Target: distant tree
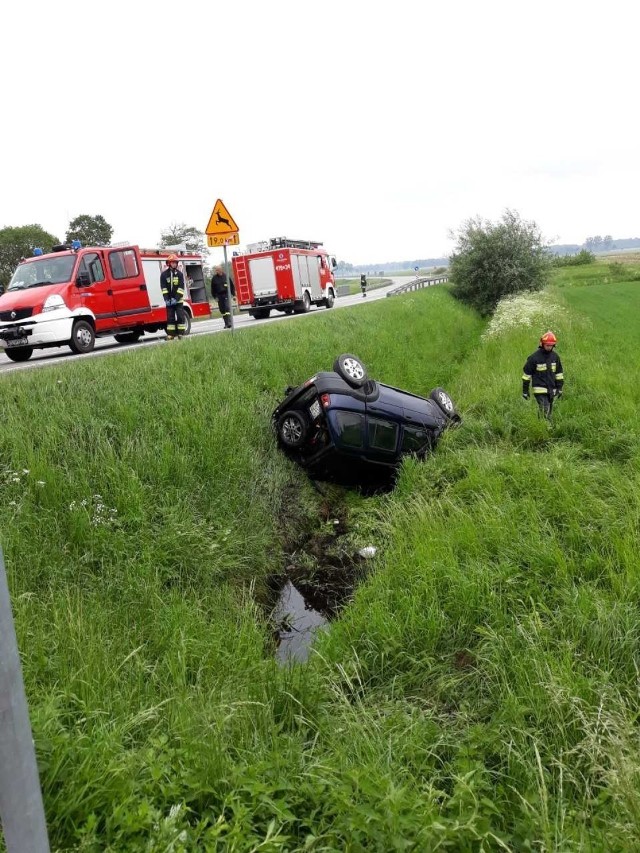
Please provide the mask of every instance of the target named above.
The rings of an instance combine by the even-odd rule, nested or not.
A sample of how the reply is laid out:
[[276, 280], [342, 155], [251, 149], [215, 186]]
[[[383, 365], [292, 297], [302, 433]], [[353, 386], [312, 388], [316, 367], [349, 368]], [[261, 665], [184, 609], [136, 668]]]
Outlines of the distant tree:
[[502, 297], [521, 292], [540, 290], [546, 283], [549, 275], [550, 261], [538, 226], [533, 222], [522, 220], [516, 211], [506, 210], [501, 221], [494, 223], [477, 217], [468, 220], [450, 236], [458, 242], [450, 260], [449, 269], [450, 277], [453, 281], [453, 293], [459, 299], [475, 308], [483, 315], [491, 314]]
[[160, 248], [164, 248], [182, 244], [186, 245], [187, 250], [204, 254], [208, 254], [208, 250], [205, 236], [203, 232], [192, 226], [188, 226], [183, 223], [178, 224], [174, 223], [161, 233], [160, 244]]
[[73, 240], [78, 240], [85, 246], [102, 246], [109, 245], [114, 230], [101, 215], [92, 216], [84, 214], [77, 217], [70, 222], [68, 228], [65, 238], [65, 242], [69, 243]]
[[60, 243], [59, 238], [47, 232], [38, 224], [20, 226], [18, 227], [6, 227], [0, 230], [0, 286], [4, 289], [8, 283], [17, 265], [23, 257], [28, 257], [32, 256], [34, 248], [39, 247], [47, 251], [53, 246]]
[[611, 249], [613, 242], [613, 237], [610, 235], [606, 235], [603, 239], [603, 247], [606, 251], [607, 250]]

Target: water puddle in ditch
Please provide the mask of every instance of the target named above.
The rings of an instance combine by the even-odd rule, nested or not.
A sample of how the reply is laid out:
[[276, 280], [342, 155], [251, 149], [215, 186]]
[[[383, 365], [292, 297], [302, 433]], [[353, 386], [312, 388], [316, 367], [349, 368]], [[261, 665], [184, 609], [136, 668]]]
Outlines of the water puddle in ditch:
[[294, 661], [303, 662], [307, 660], [311, 646], [318, 630], [324, 629], [328, 622], [328, 618], [314, 608], [304, 597], [291, 581], [286, 581], [274, 608], [272, 618], [276, 626], [277, 642], [276, 659], [282, 664]]
[[348, 536], [344, 516], [336, 515], [336, 506], [331, 510], [326, 506], [322, 512], [324, 523], [319, 530], [305, 536], [287, 554], [284, 571], [270, 578], [267, 606], [276, 646], [275, 658], [282, 664], [307, 661], [317, 635], [329, 629], [330, 622], [349, 601], [359, 580], [365, 575], [367, 559], [355, 549]]

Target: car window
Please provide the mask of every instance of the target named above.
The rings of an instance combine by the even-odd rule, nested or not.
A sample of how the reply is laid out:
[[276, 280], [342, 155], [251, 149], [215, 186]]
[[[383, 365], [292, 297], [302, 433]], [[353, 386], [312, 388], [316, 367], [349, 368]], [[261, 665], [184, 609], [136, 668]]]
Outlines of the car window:
[[397, 444], [398, 428], [397, 424], [379, 419], [369, 418], [369, 446], [376, 449], [390, 452], [394, 452]]
[[361, 414], [339, 411], [336, 414], [336, 423], [339, 443], [346, 446], [357, 448], [363, 448], [364, 417]]
[[402, 440], [401, 451], [406, 453], [417, 452], [423, 449], [428, 443], [428, 433], [423, 429], [405, 426]]

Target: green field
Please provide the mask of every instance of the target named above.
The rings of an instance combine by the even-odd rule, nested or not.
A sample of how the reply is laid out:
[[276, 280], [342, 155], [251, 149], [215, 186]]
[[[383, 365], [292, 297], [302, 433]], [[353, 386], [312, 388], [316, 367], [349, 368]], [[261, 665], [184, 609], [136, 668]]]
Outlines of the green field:
[[[552, 851], [627, 851], [640, 849], [640, 618], [640, 386], [638, 382], [640, 286], [637, 267], [604, 264], [558, 269], [549, 291], [509, 305], [489, 324], [452, 299], [446, 286], [223, 336], [219, 335], [3, 376], [2, 493], [4, 548], [53, 850], [66, 851]], [[407, 461], [394, 492], [370, 498], [333, 487], [321, 495], [276, 449], [268, 419], [284, 388], [330, 366], [338, 352], [356, 352], [376, 378], [423, 395], [439, 384], [450, 392], [465, 419], [426, 462]], [[377, 558], [360, 565], [356, 592], [304, 665], [278, 666], [269, 616], [270, 582], [314, 536], [327, 538], [335, 514], [348, 531], [336, 544], [346, 557], [369, 543], [378, 547]], [[550, 427], [520, 395], [522, 364], [549, 326], [557, 333], [567, 383]], [[322, 570], [322, 556], [308, 553], [309, 574]]]

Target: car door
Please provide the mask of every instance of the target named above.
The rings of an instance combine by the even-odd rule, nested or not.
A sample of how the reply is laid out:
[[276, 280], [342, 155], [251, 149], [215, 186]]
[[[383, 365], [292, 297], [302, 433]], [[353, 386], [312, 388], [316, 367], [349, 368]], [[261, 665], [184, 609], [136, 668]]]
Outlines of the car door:
[[102, 252], [85, 252], [81, 258], [78, 266], [77, 277], [82, 275], [87, 284], [76, 285], [76, 295], [79, 301], [94, 314], [96, 321], [96, 328], [97, 332], [114, 327], [116, 323], [115, 308], [112, 287], [105, 270], [104, 256]]
[[110, 250], [108, 257], [117, 321], [119, 326], [128, 326], [137, 320], [143, 320], [142, 315], [152, 313], [146, 283], [135, 252], [132, 248]]

